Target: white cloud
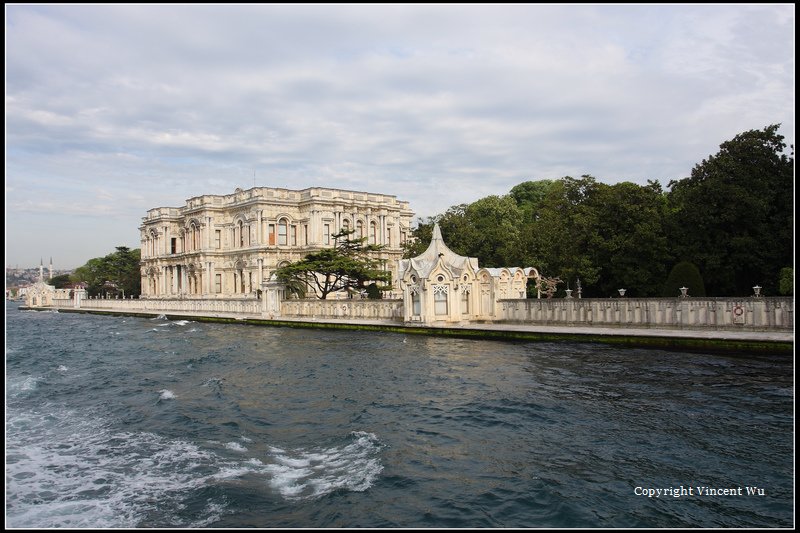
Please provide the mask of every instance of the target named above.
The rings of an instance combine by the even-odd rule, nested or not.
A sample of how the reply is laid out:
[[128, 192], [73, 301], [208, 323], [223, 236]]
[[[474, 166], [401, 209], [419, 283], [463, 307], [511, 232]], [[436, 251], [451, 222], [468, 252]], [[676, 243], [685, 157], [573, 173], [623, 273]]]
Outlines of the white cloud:
[[[254, 170], [259, 185], [298, 187], [325, 185], [395, 194], [424, 217], [490, 194], [504, 194], [520, 181], [589, 173], [606, 182], [678, 179], [735, 134], [781, 121], [788, 145], [794, 143], [794, 6], [626, 6], [448, 5], [294, 6], [17, 6], [7, 7], [6, 37], [7, 223], [26, 225], [38, 206], [71, 205], [62, 215], [88, 221], [82, 204], [95, 201], [129, 222], [122, 234], [92, 227], [93, 240], [102, 240], [109, 252], [119, 243], [136, 246], [138, 224], [148, 208], [182, 204], [188, 197], [252, 186]], [[33, 261], [66, 236], [50, 230], [7, 245], [7, 260], [22, 264]], [[77, 241], [69, 261], [75, 267], [91, 257]]]

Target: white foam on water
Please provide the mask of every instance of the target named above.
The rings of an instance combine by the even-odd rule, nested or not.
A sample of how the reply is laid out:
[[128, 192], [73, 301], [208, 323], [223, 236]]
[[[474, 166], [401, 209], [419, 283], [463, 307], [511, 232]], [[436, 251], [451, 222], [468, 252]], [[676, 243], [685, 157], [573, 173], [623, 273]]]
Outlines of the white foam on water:
[[60, 365], [57, 370], [60, 372], [64, 372], [68, 371], [68, 367], [64, 366], [65, 365]]
[[44, 378], [37, 376], [27, 376], [23, 377], [7, 377], [6, 382], [6, 392], [13, 396], [16, 393], [26, 393], [35, 390], [39, 384], [37, 383]]
[[167, 320], [167, 318], [165, 314], [161, 314], [156, 317], [155, 317], [150, 320]]
[[349, 442], [345, 445], [319, 449], [285, 451], [271, 448], [274, 462], [263, 467], [272, 476], [268, 483], [288, 500], [313, 499], [341, 489], [359, 492], [367, 490], [374, 483], [383, 468], [378, 454], [382, 446], [375, 434], [363, 432], [352, 432], [348, 438]]
[[224, 502], [209, 501], [205, 508], [188, 518], [179, 516], [173, 511], [185, 508], [185, 500], [190, 492], [215, 481], [213, 473], [226, 466], [217, 456], [190, 443], [166, 438], [149, 433], [112, 432], [96, 419], [88, 420], [73, 412], [7, 413], [6, 500], [6, 526], [17, 528], [123, 528], [138, 527], [145, 520], [155, 520], [159, 527], [203, 527], [215, 523], [226, 509]]
[[225, 444], [225, 448], [238, 452], [243, 453], [248, 451], [248, 449], [242, 445], [236, 442], [229, 442]]
[[164, 400], [171, 400], [176, 398], [175, 394], [171, 391], [166, 389], [163, 389], [158, 391], [160, 394], [159, 399]]

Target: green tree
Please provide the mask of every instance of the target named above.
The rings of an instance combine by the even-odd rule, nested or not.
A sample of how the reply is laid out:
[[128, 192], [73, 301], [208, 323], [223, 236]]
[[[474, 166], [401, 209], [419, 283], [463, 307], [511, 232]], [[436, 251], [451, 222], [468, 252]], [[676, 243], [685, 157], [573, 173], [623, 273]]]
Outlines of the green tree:
[[529, 181], [521, 183], [513, 187], [510, 192], [510, 196], [514, 199], [520, 209], [521, 209], [526, 220], [536, 220], [542, 205], [550, 189], [555, 182], [552, 180], [539, 180], [537, 181]]
[[[365, 245], [366, 238], [350, 239], [355, 230], [344, 230], [333, 236], [335, 243], [334, 248], [327, 248], [308, 255], [304, 259], [278, 269], [276, 273], [278, 279], [287, 284], [296, 286], [299, 284], [313, 288], [320, 299], [326, 299], [330, 293], [347, 289], [363, 291], [367, 282], [378, 282], [386, 284], [391, 283], [391, 273], [385, 270], [382, 260], [374, 258], [374, 253], [382, 250], [384, 246], [372, 245]], [[387, 285], [377, 287], [381, 290], [388, 290]]]
[[597, 190], [599, 185], [593, 177], [585, 175], [578, 179], [568, 176], [556, 181], [547, 189], [547, 193], [543, 199], [536, 219], [528, 221], [523, 230], [522, 241], [528, 243], [526, 263], [536, 266], [542, 276], [558, 277], [564, 281], [564, 287], [574, 287], [576, 278], [581, 278], [585, 296], [591, 296], [592, 288], [598, 281], [600, 270], [593, 260], [590, 248], [591, 238], [595, 230], [597, 214], [590, 200]]
[[55, 276], [47, 281], [47, 284], [51, 285], [57, 289], [65, 288], [71, 283], [70, 275], [66, 274]]
[[87, 291], [90, 296], [96, 296], [104, 294], [111, 294], [125, 297], [130, 296], [138, 296], [141, 292], [140, 249], [132, 250], [124, 246], [116, 247], [116, 251], [104, 257], [91, 259], [84, 265], [76, 269], [72, 277], [74, 281], [87, 282]]
[[651, 181], [645, 187], [627, 181], [613, 185], [599, 184], [588, 201], [593, 223], [587, 236], [588, 250], [592, 264], [599, 270], [596, 287], [601, 295], [617, 294], [617, 289], [625, 287], [629, 296], [647, 297], [657, 295], [661, 292], [667, 266], [671, 261], [668, 242], [664, 224], [666, 213], [666, 200], [659, 183]]
[[[452, 249], [465, 256], [478, 258], [480, 265], [485, 267], [520, 266], [520, 229], [522, 222], [522, 214], [515, 201], [510, 195], [502, 196], [493, 195], [478, 200], [468, 205], [465, 211], [466, 226], [461, 231], [461, 239], [453, 239], [457, 247]], [[443, 236], [447, 240], [447, 233], [442, 228]]]
[[415, 242], [405, 248], [404, 257], [414, 257], [422, 253], [429, 245], [434, 224], [438, 223], [447, 246], [456, 253], [465, 256], [478, 258], [480, 265], [488, 267], [513, 266], [518, 264], [521, 256], [520, 237], [520, 229], [522, 222], [522, 213], [515, 201], [510, 195], [485, 197], [470, 204], [463, 204], [450, 207], [444, 214], [428, 218], [427, 222], [420, 221], [413, 233]]
[[763, 285], [765, 294], [776, 294], [780, 268], [793, 261], [793, 158], [783, 153], [786, 146], [778, 132], [779, 125], [770, 125], [761, 130], [747, 131], [720, 145], [720, 150], [694, 167], [689, 178], [669, 182], [671, 214], [668, 229], [670, 241], [675, 245], [677, 257], [696, 263], [703, 273], [709, 294], [720, 296], [744, 295], [752, 292], [751, 286]]

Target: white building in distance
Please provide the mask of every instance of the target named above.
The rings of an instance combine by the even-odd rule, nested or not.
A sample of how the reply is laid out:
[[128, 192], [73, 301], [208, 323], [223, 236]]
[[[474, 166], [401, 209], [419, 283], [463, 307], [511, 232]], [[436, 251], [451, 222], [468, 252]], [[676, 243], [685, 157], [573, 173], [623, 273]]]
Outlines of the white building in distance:
[[231, 195], [204, 195], [188, 199], [184, 207], [160, 207], [149, 210], [140, 227], [141, 249], [142, 298], [211, 298], [252, 297], [279, 267], [303, 259], [307, 254], [334, 246], [333, 235], [345, 229], [356, 230], [354, 238], [366, 238], [368, 243], [386, 247], [376, 255], [385, 262], [385, 268], [392, 273], [393, 285], [397, 287], [399, 261], [402, 257], [402, 246], [410, 234], [413, 214], [408, 203], [389, 195], [316, 187], [299, 190], [256, 187], [248, 190], [238, 189]]

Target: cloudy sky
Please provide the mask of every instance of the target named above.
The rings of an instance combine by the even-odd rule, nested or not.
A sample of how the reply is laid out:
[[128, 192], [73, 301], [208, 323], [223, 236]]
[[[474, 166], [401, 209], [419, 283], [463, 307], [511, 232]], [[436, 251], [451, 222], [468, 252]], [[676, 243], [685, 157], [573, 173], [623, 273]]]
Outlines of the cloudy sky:
[[32, 267], [53, 257], [56, 268], [73, 268], [114, 251], [115, 246], [139, 247], [139, 225], [148, 208], [184, 205], [187, 198], [203, 194], [228, 194], [254, 185], [296, 189], [323, 186], [390, 194], [408, 202], [420, 218], [493, 194], [502, 195], [522, 181], [591, 174], [604, 183], [678, 180], [735, 134], [781, 122], [787, 144], [794, 144], [795, 5], [634, 6], [448, 5], [80, 6], [6, 5], [6, 265]]

